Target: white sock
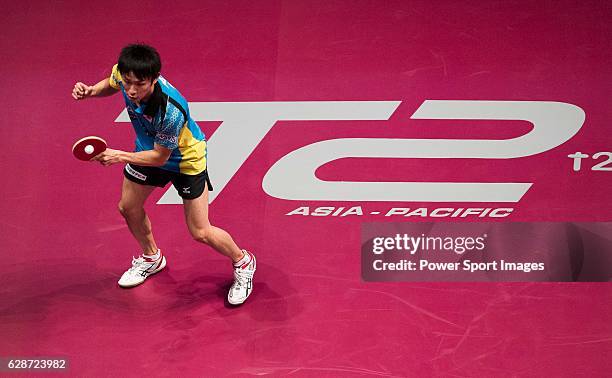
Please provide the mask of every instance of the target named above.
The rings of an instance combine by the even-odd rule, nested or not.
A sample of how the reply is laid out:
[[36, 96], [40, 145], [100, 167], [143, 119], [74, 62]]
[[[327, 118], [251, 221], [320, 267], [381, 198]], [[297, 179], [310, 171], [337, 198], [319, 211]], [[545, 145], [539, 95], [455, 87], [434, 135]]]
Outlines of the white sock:
[[145, 255], [143, 252], [143, 256], [148, 259], [152, 260], [156, 260], [160, 258], [160, 250], [158, 249], [156, 253], [157, 254], [151, 255]]
[[249, 253], [247, 251], [243, 250], [244, 256], [237, 262], [233, 263], [233, 266], [237, 268], [238, 267], [242, 266], [242, 265], [250, 263], [251, 259], [251, 257]]

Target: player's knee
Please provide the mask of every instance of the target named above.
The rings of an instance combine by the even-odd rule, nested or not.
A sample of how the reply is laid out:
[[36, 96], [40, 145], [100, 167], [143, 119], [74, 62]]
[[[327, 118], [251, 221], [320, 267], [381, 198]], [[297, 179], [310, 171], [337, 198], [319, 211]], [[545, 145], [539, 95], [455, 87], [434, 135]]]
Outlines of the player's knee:
[[123, 217], [128, 217], [135, 214], [139, 213], [142, 209], [137, 207], [123, 202], [119, 202], [118, 206], [118, 210]]
[[210, 241], [212, 236], [212, 227], [208, 226], [209, 227], [203, 227], [191, 230], [191, 234], [194, 240], [205, 244], [210, 245]]

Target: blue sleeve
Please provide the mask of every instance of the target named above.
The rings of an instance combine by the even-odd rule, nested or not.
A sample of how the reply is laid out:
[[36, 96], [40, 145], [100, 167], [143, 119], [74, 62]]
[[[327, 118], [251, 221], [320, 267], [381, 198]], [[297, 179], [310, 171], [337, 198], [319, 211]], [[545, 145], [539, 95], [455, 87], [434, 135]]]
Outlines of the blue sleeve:
[[186, 120], [185, 120], [183, 115], [175, 106], [168, 104], [164, 120], [162, 122], [159, 130], [157, 131], [154, 142], [168, 149], [173, 150], [178, 147], [178, 141], [180, 132]]

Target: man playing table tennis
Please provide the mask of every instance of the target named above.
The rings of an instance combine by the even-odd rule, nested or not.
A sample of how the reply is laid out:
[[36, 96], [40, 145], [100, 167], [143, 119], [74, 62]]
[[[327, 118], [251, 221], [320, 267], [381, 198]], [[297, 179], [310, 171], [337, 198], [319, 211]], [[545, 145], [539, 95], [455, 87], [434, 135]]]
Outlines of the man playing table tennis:
[[121, 92], [136, 135], [135, 152], [108, 149], [92, 159], [106, 166], [118, 163], [126, 163], [119, 210], [133, 235], [143, 250], [142, 255], [132, 260], [132, 266], [122, 276], [118, 282], [121, 287], [132, 287], [141, 284], [149, 276], [162, 270], [166, 264], [166, 258], [157, 246], [153, 236], [150, 221], [144, 210], [144, 203], [156, 187], [164, 187], [169, 181], [173, 184], [182, 198], [188, 229], [195, 240], [206, 244], [232, 260], [234, 268], [234, 281], [228, 293], [228, 302], [235, 305], [243, 303], [252, 292], [252, 281], [256, 266], [255, 255], [245, 250], [241, 250], [227, 232], [210, 224], [208, 217], [208, 191], [212, 189], [207, 170], [206, 137], [190, 116], [187, 102], [181, 94], [161, 76], [161, 60], [155, 48], [141, 44], [132, 44], [123, 48], [109, 78], [91, 86], [79, 82], [75, 84], [72, 95], [77, 100], [93, 97], [106, 96]]

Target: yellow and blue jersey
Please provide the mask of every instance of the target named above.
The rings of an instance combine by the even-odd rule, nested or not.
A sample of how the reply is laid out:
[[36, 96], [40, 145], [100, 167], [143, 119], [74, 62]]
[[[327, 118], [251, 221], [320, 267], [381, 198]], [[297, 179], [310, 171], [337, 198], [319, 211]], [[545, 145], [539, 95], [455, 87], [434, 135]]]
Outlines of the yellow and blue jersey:
[[190, 175], [195, 175], [205, 171], [207, 153], [205, 136], [197, 124], [190, 116], [187, 101], [174, 87], [161, 76], [155, 85], [154, 91], [148, 101], [138, 106], [128, 98], [123, 85], [121, 75], [116, 64], [109, 79], [111, 87], [121, 90], [131, 122], [136, 134], [135, 151], [153, 150], [155, 143], [172, 150], [169, 160], [160, 168], [174, 172]]

